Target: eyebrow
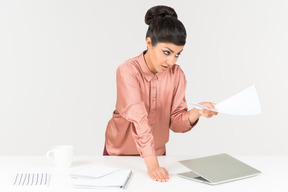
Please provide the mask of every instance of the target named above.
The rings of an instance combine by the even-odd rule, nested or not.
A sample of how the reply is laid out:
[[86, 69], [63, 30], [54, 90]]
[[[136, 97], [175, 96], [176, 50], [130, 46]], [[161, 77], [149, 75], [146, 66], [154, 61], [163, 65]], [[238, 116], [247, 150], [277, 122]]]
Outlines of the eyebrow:
[[[174, 51], [167, 47], [164, 48], [166, 48], [173, 53], [174, 53]], [[182, 52], [184, 50], [182, 49], [178, 54]]]

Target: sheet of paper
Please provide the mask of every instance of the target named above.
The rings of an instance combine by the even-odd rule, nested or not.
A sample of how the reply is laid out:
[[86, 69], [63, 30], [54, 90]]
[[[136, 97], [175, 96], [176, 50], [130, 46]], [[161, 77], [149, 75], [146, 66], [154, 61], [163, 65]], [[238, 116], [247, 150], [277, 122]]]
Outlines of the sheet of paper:
[[90, 166], [81, 166], [83, 167], [79, 167], [73, 168], [70, 174], [71, 177], [74, 178], [81, 178], [92, 179], [96, 179], [110, 174], [120, 169], [104, 167]]
[[[102, 177], [98, 176], [98, 178], [94, 179], [90, 179], [82, 177], [72, 177], [71, 179], [73, 188], [124, 188], [130, 177], [132, 171], [129, 169], [116, 169], [118, 170], [109, 173]], [[87, 176], [95, 175], [95, 172], [94, 174], [92, 170], [88, 171], [84, 174]], [[109, 169], [110, 171], [110, 168], [106, 168]], [[81, 176], [83, 173], [82, 171]], [[88, 172], [88, 175], [86, 175], [87, 174]]]
[[[253, 115], [260, 114], [261, 112], [261, 106], [257, 92], [255, 88], [255, 85], [253, 85], [232, 96], [228, 98], [223, 101], [216, 104], [215, 107], [216, 108], [218, 113], [228, 114], [233, 115]], [[198, 108], [207, 109], [206, 107], [198, 104], [193, 104]]]

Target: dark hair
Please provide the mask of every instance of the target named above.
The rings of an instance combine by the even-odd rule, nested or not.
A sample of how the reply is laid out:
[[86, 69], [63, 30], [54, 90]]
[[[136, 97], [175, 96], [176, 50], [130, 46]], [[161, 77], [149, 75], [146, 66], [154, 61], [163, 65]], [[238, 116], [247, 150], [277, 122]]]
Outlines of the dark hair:
[[148, 10], [145, 16], [145, 23], [150, 26], [149, 27], [146, 34], [146, 38], [149, 37], [151, 38], [152, 44], [154, 47], [158, 42], [167, 43], [172, 43], [176, 45], [185, 45], [186, 41], [186, 31], [184, 26], [180, 20], [178, 20], [178, 17], [174, 9], [170, 7], [166, 6], [154, 6]]

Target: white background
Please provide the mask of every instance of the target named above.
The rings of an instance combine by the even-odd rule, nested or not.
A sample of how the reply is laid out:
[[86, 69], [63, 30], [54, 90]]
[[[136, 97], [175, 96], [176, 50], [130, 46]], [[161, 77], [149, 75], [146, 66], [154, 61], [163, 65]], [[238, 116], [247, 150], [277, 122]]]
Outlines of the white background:
[[188, 83], [186, 97], [190, 109], [192, 105], [188, 102], [212, 101], [216, 103], [255, 83], [262, 106], [262, 114], [254, 116], [240, 116], [219, 115], [211, 119], [201, 118], [200, 122], [191, 132], [184, 134], [171, 133], [166, 155], [192, 155], [220, 153], [224, 152], [240, 155], [288, 155], [287, 107], [288, 91], [287, 85], [288, 79], [288, 0], [207, 0], [147, 1], [123, 0], [119, 1], [73, 0], [0, 0], [0, 155], [42, 155], [54, 145], [69, 144], [74, 145], [76, 155], [101, 155], [103, 150], [105, 129], [115, 107], [116, 93], [115, 73], [117, 66], [127, 59], [138, 55], [145, 50], [145, 35], [148, 27], [144, 22], [144, 16], [147, 10], [154, 5], [163, 4], [171, 6], [177, 11], [179, 18], [184, 24], [188, 33], [187, 43], [178, 61], [186, 75]]

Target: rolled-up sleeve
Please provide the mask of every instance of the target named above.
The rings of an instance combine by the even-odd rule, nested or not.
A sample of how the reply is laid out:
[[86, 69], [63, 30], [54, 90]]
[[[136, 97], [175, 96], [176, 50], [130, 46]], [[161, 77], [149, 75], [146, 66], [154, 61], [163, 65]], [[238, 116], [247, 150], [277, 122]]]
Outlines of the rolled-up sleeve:
[[189, 113], [185, 97], [185, 94], [187, 82], [185, 76], [183, 72], [179, 67], [178, 69], [178, 75], [175, 80], [176, 82], [173, 95], [173, 100], [171, 108], [170, 125], [170, 129], [175, 132], [186, 132], [190, 130], [198, 123], [199, 119], [194, 123], [190, 125], [189, 117]]
[[129, 65], [120, 65], [117, 70], [116, 76], [117, 84], [117, 98], [116, 109], [121, 116], [133, 124], [131, 132], [134, 140], [136, 144], [137, 149], [139, 153], [142, 157], [148, 156], [152, 156], [156, 155], [155, 150], [154, 143], [154, 139], [152, 133], [151, 127], [149, 126], [148, 119], [148, 114], [146, 110], [145, 105], [141, 97], [141, 91], [139, 83], [137, 76], [139, 77], [138, 71], [134, 69], [134, 65]]

